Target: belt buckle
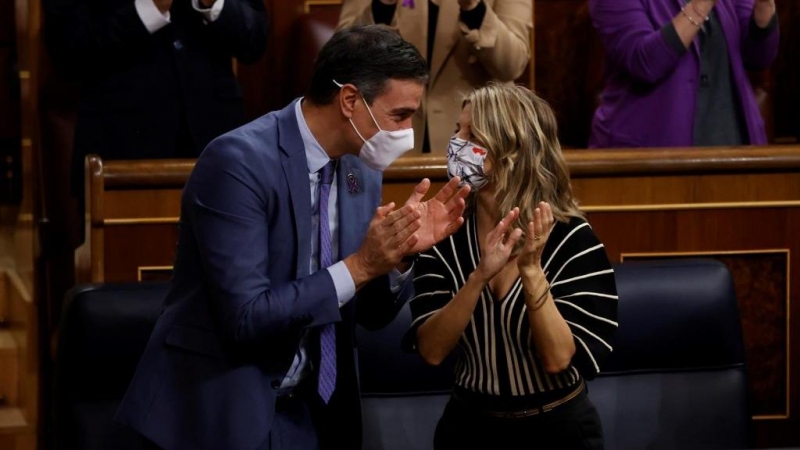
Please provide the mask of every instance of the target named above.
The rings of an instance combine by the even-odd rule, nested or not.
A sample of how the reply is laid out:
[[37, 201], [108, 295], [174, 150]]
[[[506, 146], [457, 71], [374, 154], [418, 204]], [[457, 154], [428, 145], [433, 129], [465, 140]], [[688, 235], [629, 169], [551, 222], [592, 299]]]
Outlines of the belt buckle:
[[530, 408], [524, 410], [505, 413], [505, 418], [512, 418], [510, 419], [523, 418], [528, 417], [540, 414], [542, 412], [546, 412], [539, 408]]

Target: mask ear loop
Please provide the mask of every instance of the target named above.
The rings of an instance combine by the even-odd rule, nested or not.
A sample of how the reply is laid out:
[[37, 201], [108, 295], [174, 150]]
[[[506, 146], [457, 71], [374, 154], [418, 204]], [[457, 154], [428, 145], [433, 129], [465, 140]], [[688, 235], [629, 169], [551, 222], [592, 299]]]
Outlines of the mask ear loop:
[[368, 111], [374, 123], [379, 131], [383, 131], [381, 127], [379, 125], [372, 112], [363, 95], [362, 93], [362, 100], [363, 100]]
[[[366, 144], [367, 140], [358, 132], [358, 128], [354, 122], [353, 124], [353, 119], [352, 117], [347, 119], [353, 127], [353, 132], [354, 130], [360, 139]], [[333, 83], [341, 89], [345, 86], [344, 85], [335, 80], [332, 79]], [[369, 111], [369, 108], [367, 108], [367, 111]], [[371, 119], [375, 121], [375, 118]], [[363, 94], [361, 97], [364, 98]], [[372, 115], [372, 113], [369, 114]], [[380, 127], [377, 128], [380, 129]]]
[[[371, 110], [371, 109], [367, 103], [365, 98], [361, 92], [359, 90], [359, 93], [368, 111], [368, 112], [377, 128], [380, 131], [384, 131], [380, 126], [374, 116]], [[344, 86], [338, 82], [334, 79], [333, 78], [333, 83], [337, 85], [340, 89]], [[363, 138], [362, 136], [362, 140], [364, 140]], [[361, 137], [360, 132], [359, 134]]]

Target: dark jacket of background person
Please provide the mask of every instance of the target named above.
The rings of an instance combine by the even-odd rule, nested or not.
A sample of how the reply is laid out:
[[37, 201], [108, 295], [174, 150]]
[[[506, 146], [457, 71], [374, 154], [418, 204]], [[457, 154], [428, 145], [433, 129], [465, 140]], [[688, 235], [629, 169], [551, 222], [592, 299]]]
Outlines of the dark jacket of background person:
[[73, 186], [81, 192], [84, 155], [95, 152], [105, 159], [136, 159], [196, 157], [212, 139], [244, 123], [245, 115], [241, 88], [235, 77], [232, 57], [243, 63], [253, 62], [261, 56], [266, 46], [268, 23], [261, 0], [225, 0], [218, 19], [209, 23], [192, 5], [191, 0], [175, 0], [170, 10], [170, 24], [150, 34], [136, 10], [133, 0], [45, 0], [45, 36], [50, 55], [58, 67], [76, 79], [80, 88], [80, 99], [72, 159]]

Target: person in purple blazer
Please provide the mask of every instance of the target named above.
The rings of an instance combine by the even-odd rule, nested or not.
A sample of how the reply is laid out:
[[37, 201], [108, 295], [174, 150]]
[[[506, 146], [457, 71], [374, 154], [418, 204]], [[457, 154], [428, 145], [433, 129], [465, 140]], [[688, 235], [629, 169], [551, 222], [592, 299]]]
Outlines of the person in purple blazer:
[[589, 0], [590, 14], [607, 52], [605, 86], [592, 122], [589, 147], [656, 147], [671, 146], [762, 145], [767, 143], [765, 130], [746, 71], [766, 69], [776, 57], [779, 39], [775, 0]]

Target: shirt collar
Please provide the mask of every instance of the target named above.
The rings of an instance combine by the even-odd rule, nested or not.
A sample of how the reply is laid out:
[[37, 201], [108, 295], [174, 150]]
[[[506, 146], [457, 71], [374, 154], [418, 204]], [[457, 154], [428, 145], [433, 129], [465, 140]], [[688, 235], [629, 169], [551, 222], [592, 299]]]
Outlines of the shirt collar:
[[316, 173], [331, 160], [311, 132], [303, 115], [301, 107], [302, 97], [295, 103], [295, 111], [298, 124], [305, 151], [309, 173]]

